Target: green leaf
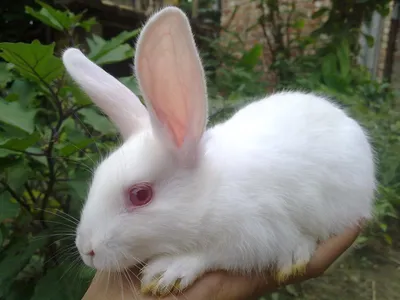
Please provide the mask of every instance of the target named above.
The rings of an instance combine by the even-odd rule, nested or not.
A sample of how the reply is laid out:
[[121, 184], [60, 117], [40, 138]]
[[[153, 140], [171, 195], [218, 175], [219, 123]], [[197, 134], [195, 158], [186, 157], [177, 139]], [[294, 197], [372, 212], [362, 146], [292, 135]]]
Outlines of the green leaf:
[[0, 88], [4, 88], [8, 82], [10, 82], [13, 78], [12, 74], [9, 69], [8, 67], [8, 63], [4, 62], [0, 62]]
[[123, 61], [129, 59], [131, 59], [134, 55], [134, 50], [131, 46], [127, 44], [123, 44], [106, 53], [98, 59], [96, 61], [97, 64], [101, 65], [113, 63]]
[[349, 76], [351, 64], [350, 59], [351, 54], [350, 53], [349, 45], [347, 41], [348, 40], [343, 40], [340, 46], [337, 51], [337, 55], [339, 64], [339, 66], [341, 73], [341, 77], [343, 80], [350, 79]]
[[82, 201], [87, 197], [88, 183], [89, 182], [83, 182], [79, 180], [70, 180], [68, 183], [69, 188], [70, 186], [71, 192], [72, 194]]
[[324, 58], [322, 64], [322, 72], [323, 80], [326, 85], [331, 88], [333, 88], [338, 91], [342, 91], [343, 87], [340, 76], [336, 73], [338, 73], [337, 66], [337, 57], [332, 52], [325, 57]]
[[68, 294], [69, 294], [71, 289], [65, 286], [65, 282], [61, 279], [65, 272], [64, 268], [62, 266], [51, 270], [42, 278], [40, 280], [37, 284], [35, 289], [34, 294], [31, 300], [40, 300], [44, 299], [53, 300], [51, 299], [58, 300], [67, 300], [71, 299]]
[[305, 20], [303, 19], [299, 19], [295, 21], [292, 25], [293, 28], [296, 29], [303, 29], [305, 25]]
[[119, 81], [122, 83], [132, 91], [135, 95], [140, 96], [141, 96], [141, 92], [138, 85], [137, 80], [133, 77], [135, 76], [130, 76], [126, 77], [123, 77], [119, 78]]
[[90, 18], [84, 21], [79, 22], [78, 25], [83, 28], [86, 32], [90, 32], [92, 27], [93, 26], [97, 24], [97, 21], [95, 17], [91, 17], [93, 18]]
[[273, 293], [271, 295], [271, 300], [279, 300], [280, 298], [280, 294], [277, 292]]
[[105, 40], [99, 36], [95, 35], [90, 39], [87, 39], [88, 44], [90, 51], [88, 55], [89, 59], [100, 65], [122, 61], [132, 57], [134, 52], [133, 48], [127, 44], [124, 43], [135, 37], [140, 33], [140, 29], [132, 31], [125, 31], [121, 33], [117, 36], [108, 41]]
[[20, 160], [19, 162], [11, 167], [10, 167], [5, 170], [6, 180], [8, 184], [15, 192], [18, 196], [24, 193], [24, 189], [23, 185], [28, 179], [31, 173], [31, 169], [28, 168], [24, 160]]
[[357, 244], [363, 244], [368, 241], [368, 238], [364, 236], [359, 236], [358, 238], [357, 236], [356, 243]]
[[[87, 137], [81, 129], [77, 127], [75, 121], [70, 118], [63, 122], [62, 129], [64, 133], [65, 131], [66, 136], [66, 140], [67, 140], [73, 143], [78, 143], [83, 140], [87, 138]], [[61, 148], [58, 146], [57, 144], [57, 148]]]
[[23, 109], [19, 103], [15, 102], [8, 104], [0, 99], [0, 121], [18, 128], [28, 133], [32, 134], [34, 131], [34, 118], [36, 113], [35, 111]]
[[16, 300], [27, 299], [31, 299], [35, 287], [34, 282], [27, 282], [22, 280], [20, 281], [15, 281], [11, 286], [9, 292], [6, 297], [7, 300]]
[[23, 151], [27, 149], [29, 147], [33, 145], [40, 140], [40, 133], [36, 132], [24, 138], [17, 138], [3, 139], [3, 141], [0, 137], [0, 148], [17, 151]]
[[9, 157], [0, 157], [0, 170], [1, 168], [2, 172], [0, 172], [0, 178], [4, 178], [5, 176], [5, 171], [6, 169], [14, 166], [21, 162], [23, 160], [21, 157], [17, 156], [13, 156]]
[[81, 269], [79, 273], [79, 278], [88, 282], [90, 282], [92, 280], [96, 273], [96, 270], [92, 268], [85, 266], [87, 265], [82, 265]]
[[326, 13], [330, 11], [331, 10], [327, 7], [323, 7], [321, 8], [312, 14], [312, 19], [316, 19], [322, 16]]
[[[29, 157], [35, 161], [36, 161], [45, 166], [48, 167], [48, 163], [46, 157], [43, 155], [29, 155]], [[26, 149], [29, 153], [38, 154], [43, 154], [43, 150], [39, 149], [41, 148], [34, 147], [30, 147]]]
[[45, 3], [39, 0], [35, 1], [41, 5], [41, 10], [37, 11], [27, 6], [25, 8], [25, 12], [30, 15], [39, 20], [43, 23], [59, 31], [70, 31], [77, 27], [82, 27], [85, 31], [90, 32], [92, 26], [97, 23], [96, 19], [93, 17], [86, 20], [82, 21], [83, 13], [77, 14], [77, 15], [68, 10], [65, 11], [57, 10]]
[[42, 45], [39, 41], [35, 40], [31, 44], [21, 43], [0, 43], [0, 56], [4, 58], [7, 61], [15, 65], [15, 67], [21, 75], [40, 83], [48, 83], [61, 75], [63, 71], [63, 66], [61, 60], [53, 55], [54, 51], [55, 43], [48, 45]]
[[388, 234], [386, 233], [383, 235], [386, 242], [390, 245], [392, 245], [393, 241], [391, 236]]
[[17, 155], [20, 153], [6, 149], [0, 149], [0, 158], [3, 158], [8, 156], [9, 155], [13, 155], [17, 154]]
[[[44, 277], [40, 279], [35, 288], [34, 295], [30, 300], [72, 300], [81, 299], [87, 289], [89, 281], [76, 280], [76, 272], [80, 270], [70, 271], [70, 266], [66, 265], [66, 266], [61, 265], [61, 266], [51, 269]], [[71, 287], [71, 282], [74, 282], [72, 289]]]
[[84, 108], [79, 111], [79, 115], [80, 113], [84, 118], [85, 122], [90, 125], [97, 131], [103, 134], [113, 134], [117, 133], [117, 131], [114, 125], [105, 117], [99, 114], [92, 109], [90, 108]]
[[65, 90], [69, 92], [70, 92], [74, 99], [74, 103], [76, 103], [80, 105], [88, 105], [92, 104], [92, 101], [88, 95], [78, 86], [74, 84], [72, 84], [69, 86], [64, 87]]
[[27, 239], [21, 239], [7, 247], [4, 252], [4, 258], [0, 262], [0, 277], [1, 289], [6, 290], [11, 286], [19, 272], [25, 267], [37, 249], [43, 247], [47, 243], [47, 239], [33, 239], [30, 243], [25, 240]]
[[76, 143], [70, 143], [60, 148], [59, 154], [62, 156], [69, 156], [77, 152], [82, 151], [87, 147], [93, 143], [96, 142], [95, 140], [91, 138], [87, 138]]
[[373, 36], [368, 34], [363, 34], [363, 35], [366, 40], [368, 47], [371, 48], [374, 46], [375, 42], [375, 40]]
[[37, 94], [36, 87], [35, 85], [28, 81], [18, 79], [13, 82], [13, 83], [10, 89], [10, 92], [17, 95], [18, 96], [17, 101], [23, 105], [24, 107], [28, 107], [29, 103], [30, 104]]
[[391, 162], [388, 165], [385, 171], [382, 175], [382, 183], [386, 185], [388, 185], [394, 180], [396, 180], [396, 175], [397, 177], [399, 170], [400, 172], [400, 160], [396, 160], [396, 159]]
[[[17, 203], [11, 201], [12, 197], [9, 192], [5, 191], [0, 194], [0, 222], [2, 222], [7, 219], [12, 219], [14, 218], [19, 214], [20, 210], [20, 205]], [[1, 267], [0, 270], [2, 270]]]
[[293, 296], [298, 297], [299, 295], [299, 294], [295, 287], [293, 286], [295, 285], [287, 285], [285, 288], [288, 293]]
[[82, 202], [87, 196], [89, 183], [91, 175], [91, 173], [87, 170], [79, 170], [72, 175], [71, 174], [71, 178], [67, 183], [70, 189], [70, 193], [74, 196], [71, 198], [75, 199], [76, 204], [79, 204], [79, 207], [81, 207]]
[[36, 2], [41, 5], [42, 8], [38, 11], [36, 11], [30, 7], [26, 6], [25, 8], [25, 12], [39, 20], [43, 23], [57, 30], [62, 31], [69, 30], [79, 21], [80, 17], [79, 15], [77, 16], [72, 13], [68, 11], [63, 11], [57, 10], [45, 3], [37, 0]]
[[263, 48], [261, 44], [256, 44], [248, 51], [244, 53], [238, 64], [243, 67], [247, 69], [253, 69], [258, 63], [262, 54]]

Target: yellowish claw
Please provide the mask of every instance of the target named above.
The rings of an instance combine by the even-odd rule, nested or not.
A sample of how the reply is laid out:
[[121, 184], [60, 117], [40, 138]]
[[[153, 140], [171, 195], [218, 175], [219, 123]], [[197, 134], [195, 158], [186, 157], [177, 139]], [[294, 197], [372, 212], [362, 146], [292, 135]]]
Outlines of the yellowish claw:
[[297, 263], [292, 266], [291, 270], [286, 271], [280, 270], [276, 273], [275, 278], [279, 284], [280, 283], [285, 282], [290, 276], [295, 275], [295, 276], [299, 275], [303, 275], [306, 271], [306, 269], [307, 263]]
[[143, 286], [142, 284], [141, 289], [141, 293], [144, 294], [148, 294], [153, 293], [153, 290], [155, 290], [157, 286], [158, 280], [159, 279], [154, 279], [154, 280], [149, 283], [150, 284]]
[[292, 266], [292, 274], [295, 275], [304, 275], [306, 272], [307, 263], [298, 263]]
[[161, 275], [151, 281], [148, 285], [144, 286], [141, 287], [141, 293], [144, 294], [152, 294], [153, 296], [164, 297], [168, 296], [172, 293], [179, 293], [181, 290], [181, 279], [178, 279], [171, 284], [172, 285], [164, 286], [160, 286], [159, 281], [161, 279]]
[[275, 276], [276, 281], [279, 283], [281, 283], [288, 279], [288, 278], [290, 275], [290, 273], [283, 271], [278, 271]]
[[181, 283], [180, 285], [181, 280], [179, 279], [173, 284], [172, 289], [172, 291], [176, 293], [179, 293], [181, 290]]

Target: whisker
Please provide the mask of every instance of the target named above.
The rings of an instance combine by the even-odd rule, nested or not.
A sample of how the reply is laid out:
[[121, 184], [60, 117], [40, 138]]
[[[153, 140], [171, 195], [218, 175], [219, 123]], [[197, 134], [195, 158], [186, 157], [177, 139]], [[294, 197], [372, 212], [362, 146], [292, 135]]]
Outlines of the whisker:
[[[42, 221], [48, 223], [60, 225], [64, 227], [68, 227], [66, 228], [73, 230], [70, 232], [75, 232], [76, 228], [76, 226], [73, 226], [67, 223], [68, 224], [64, 223], [50, 220], [42, 220], [38, 219], [38, 221]], [[56, 228], [55, 226], [54, 228]]]
[[[74, 218], [71, 216], [67, 214], [64, 215], [53, 212], [47, 209], [35, 208], [33, 209], [43, 211], [45, 212], [53, 215], [58, 216], [71, 223], [76, 226], [78, 225], [79, 221], [78, 221]], [[62, 210], [57, 210], [55, 211], [59, 212]], [[67, 216], [69, 217], [66, 217]]]
[[48, 234], [35, 236], [31, 238], [34, 240], [36, 240], [44, 238], [56, 237], [58, 236], [75, 237], [75, 235], [74, 233], [64, 232], [59, 232], [61, 233]]
[[67, 253], [70, 252], [75, 247], [71, 246], [70, 247], [58, 249], [54, 254], [52, 257], [48, 258], [48, 260], [44, 263], [48, 263], [48, 262], [56, 257], [60, 257], [58, 258], [62, 259], [61, 262], [60, 262], [61, 264], [65, 262], [66, 261], [68, 257], [67, 257], [63, 259], [62, 258], [64, 254], [65, 255], [71, 254], [71, 257], [76, 254], [79, 259], [79, 253], [77, 253], [77, 251], [71, 253]]
[[110, 272], [111, 274], [110, 270], [108, 270], [107, 282], [106, 293], [107, 296], [107, 293], [110, 281]]
[[79, 222], [79, 220], [73, 216], [68, 214], [65, 212], [61, 210], [58, 210], [58, 212], [59, 212], [63, 215], [69, 218], [71, 218], [71, 220], [75, 220], [78, 224]]
[[[130, 278], [129, 274], [124, 274], [127, 275], [128, 282], [135, 292], [136, 295], [137, 293], [137, 291], [133, 282]], [[124, 272], [125, 273], [130, 272], [139, 282], [140, 284], [140, 278], [129, 269], [125, 269]], [[127, 259], [128, 259], [128, 257], [123, 250], [120, 250], [121, 254]], [[132, 257], [136, 260], [134, 261], [139, 261], [133, 256]]]
[[[120, 282], [121, 290], [122, 299], [124, 299], [124, 288], [123, 279], [120, 273], [121, 269], [120, 265], [117, 258], [115, 257], [116, 266], [117, 264], [117, 269], [118, 271], [116, 273], [116, 277], [117, 275]], [[115, 254], [114, 254], [114, 256], [117, 256]]]
[[77, 257], [71, 264], [70, 266], [64, 273], [60, 278], [60, 281], [71, 269], [72, 268], [78, 264], [79, 266], [79, 261]]
[[126, 280], [130, 288], [134, 290], [132, 291], [135, 291], [136, 294], [136, 290], [135, 288], [133, 284], [132, 286], [132, 282], [127, 274], [125, 270], [123, 270], [122, 273]]

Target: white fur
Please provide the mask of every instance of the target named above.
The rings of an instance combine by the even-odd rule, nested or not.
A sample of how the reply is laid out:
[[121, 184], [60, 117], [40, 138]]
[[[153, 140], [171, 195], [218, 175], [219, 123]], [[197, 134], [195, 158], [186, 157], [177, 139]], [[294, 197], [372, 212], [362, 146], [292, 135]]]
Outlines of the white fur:
[[[122, 146], [105, 159], [96, 170], [77, 232], [77, 246], [85, 263], [98, 269], [118, 270], [151, 259], [142, 276], [146, 284], [158, 273], [165, 272], [159, 283], [165, 287], [181, 277], [183, 287], [189, 285], [199, 274], [212, 269], [222, 269], [242, 271], [261, 270], [276, 264], [282, 271], [289, 271], [293, 263], [306, 263], [313, 253], [317, 242], [356, 224], [362, 218], [371, 218], [375, 187], [375, 173], [373, 153], [364, 130], [340, 108], [322, 96], [297, 92], [282, 92], [252, 103], [237, 112], [231, 119], [204, 132], [207, 112], [205, 81], [202, 68], [187, 19], [179, 9], [168, 7], [153, 15], [144, 28], [139, 39], [135, 64], [136, 72], [149, 112], [147, 121], [131, 124], [142, 130], [133, 131]], [[94, 102], [102, 101], [106, 114], [113, 99], [107, 99], [96, 90], [116, 83], [99, 68], [94, 70], [95, 74], [85, 73], [86, 66], [92, 66], [79, 50], [69, 48], [62, 56], [67, 69], [74, 79], [91, 95], [96, 95]], [[124, 191], [134, 184], [144, 181], [152, 182], [154, 186], [154, 199], [150, 204], [130, 212], [125, 209], [126, 195]], [[128, 101], [139, 101], [132, 95], [112, 104], [135, 117], [141, 105]], [[129, 126], [114, 110], [114, 116], [126, 133]], [[92, 258], [86, 255], [92, 248], [96, 255]], [[105, 81], [89, 81], [91, 76]], [[179, 64], [182, 57], [186, 65]]]

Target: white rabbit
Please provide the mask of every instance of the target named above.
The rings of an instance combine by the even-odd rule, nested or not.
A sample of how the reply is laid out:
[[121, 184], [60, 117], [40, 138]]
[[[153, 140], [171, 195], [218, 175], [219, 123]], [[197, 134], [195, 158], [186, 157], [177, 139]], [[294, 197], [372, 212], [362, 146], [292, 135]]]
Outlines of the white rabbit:
[[64, 64], [70, 75], [118, 127], [124, 140], [123, 144], [106, 158], [96, 169], [77, 231], [76, 245], [85, 263], [99, 270], [121, 270], [142, 262], [148, 262], [142, 271], [142, 291], [163, 295], [185, 289], [205, 272], [218, 269], [247, 273], [276, 267], [280, 279], [307, 264], [314, 252], [317, 242], [371, 217], [376, 186], [373, 150], [363, 128], [342, 110], [326, 98], [309, 93], [287, 92], [278, 93], [247, 105], [227, 121], [207, 130], [207, 92], [204, 72], [187, 17], [179, 8], [167, 7], [152, 16], [144, 27], [138, 40], [135, 58], [135, 72], [147, 109], [131, 91], [88, 59], [77, 49], [67, 49], [63, 55]]

